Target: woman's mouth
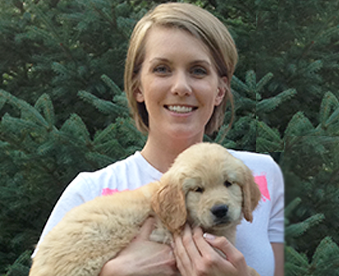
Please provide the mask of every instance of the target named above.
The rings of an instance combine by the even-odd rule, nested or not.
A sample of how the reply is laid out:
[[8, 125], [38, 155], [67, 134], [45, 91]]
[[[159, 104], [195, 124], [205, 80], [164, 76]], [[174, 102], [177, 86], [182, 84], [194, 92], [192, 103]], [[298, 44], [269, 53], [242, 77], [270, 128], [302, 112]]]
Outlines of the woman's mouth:
[[177, 113], [181, 113], [181, 114], [185, 113], [189, 113], [197, 109], [197, 107], [188, 106], [174, 105], [165, 105], [165, 108], [173, 112]]

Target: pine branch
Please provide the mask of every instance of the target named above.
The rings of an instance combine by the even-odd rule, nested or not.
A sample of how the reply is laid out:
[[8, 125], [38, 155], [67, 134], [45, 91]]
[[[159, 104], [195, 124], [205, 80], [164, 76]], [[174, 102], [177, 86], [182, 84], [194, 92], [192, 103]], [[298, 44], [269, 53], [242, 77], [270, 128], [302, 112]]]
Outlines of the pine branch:
[[72, 114], [70, 118], [64, 123], [60, 130], [59, 134], [62, 132], [72, 135], [72, 140], [76, 139], [77, 140], [82, 140], [85, 145], [89, 145], [91, 144], [90, 135], [88, 131], [86, 126], [80, 117], [76, 114]]
[[330, 115], [330, 112], [334, 109], [338, 108], [339, 106], [339, 100], [335, 97], [333, 93], [327, 91], [323, 98], [321, 103], [319, 115], [319, 120], [324, 128], [326, 128], [329, 126], [328, 125], [327, 121]]
[[[312, 262], [311, 264], [315, 269], [322, 273], [322, 275], [339, 275], [339, 270], [338, 272], [339, 264], [339, 248], [337, 244], [329, 237], [325, 237], [320, 243], [317, 248], [312, 258]], [[335, 274], [331, 274], [334, 272], [335, 270]]]
[[54, 108], [51, 100], [48, 94], [43, 94], [37, 101], [34, 106], [37, 110], [42, 111], [49, 125], [49, 129], [52, 129], [53, 125], [54, 127], [55, 119]]
[[105, 84], [109, 86], [113, 93], [113, 95], [121, 95], [123, 93], [120, 89], [111, 78], [110, 78], [106, 75], [105, 74], [101, 76], [101, 78], [104, 82]]
[[246, 92], [248, 95], [250, 92], [250, 90], [248, 86], [235, 76], [233, 76], [231, 83], [235, 90], [238, 90]]
[[[291, 265], [299, 267], [299, 271], [300, 270], [306, 273], [308, 265], [308, 260], [305, 254], [301, 254], [291, 247], [289, 246], [288, 245], [285, 249], [288, 261], [292, 261], [287, 263], [290, 265]], [[288, 275], [290, 275], [289, 273]]]
[[266, 113], [270, 112], [277, 108], [279, 106], [284, 102], [291, 99], [293, 97], [297, 94], [296, 90], [294, 89], [288, 89], [271, 98], [265, 99], [257, 103], [256, 108], [257, 114]]
[[316, 214], [302, 222], [290, 225], [285, 228], [285, 234], [286, 238], [295, 238], [300, 236], [306, 232], [307, 230], [316, 225], [322, 222], [325, 218], [326, 217], [322, 214]]
[[98, 110], [104, 114], [109, 115], [115, 114], [117, 116], [122, 116], [128, 114], [128, 110], [126, 110], [126, 108], [120, 106], [110, 101], [103, 100], [98, 98], [92, 94], [87, 92], [88, 91], [78, 91], [78, 96], [83, 100], [91, 104]]
[[283, 141], [281, 139], [278, 131], [271, 128], [265, 123], [260, 121], [257, 121], [257, 125], [258, 137], [265, 138], [266, 140], [274, 142], [279, 144]]
[[250, 91], [256, 91], [257, 86], [256, 83], [256, 75], [254, 71], [252, 70], [251, 70], [246, 73], [246, 84]]
[[290, 136], [305, 136], [310, 134], [314, 129], [314, 128], [312, 124], [308, 118], [304, 116], [303, 112], [297, 112], [292, 118], [289, 123], [284, 133], [285, 137]]
[[24, 101], [19, 99], [15, 97], [9, 93], [1, 89], [0, 90], [0, 97], [1, 97], [6, 100], [7, 103], [15, 107], [21, 111], [21, 117], [26, 119], [30, 119], [41, 126], [44, 126], [47, 130], [49, 126], [49, 124], [48, 123], [38, 111], [33, 107]]
[[114, 16], [114, 20], [110, 20], [110, 18], [108, 14], [104, 12], [102, 12], [104, 11], [100, 9], [92, 2], [91, 1], [91, 5], [94, 11], [96, 11], [101, 17], [103, 19], [108, 22], [112, 29], [114, 30], [118, 29], [117, 28], [116, 18]]
[[267, 73], [256, 85], [256, 90], [257, 92], [262, 91], [264, 86], [272, 79], [274, 75], [271, 73]]
[[286, 206], [284, 210], [285, 214], [285, 218], [287, 218], [291, 216], [291, 214], [295, 209], [299, 204], [300, 206], [301, 200], [298, 196], [297, 198], [296, 198]]
[[334, 14], [330, 16], [326, 17], [328, 18], [324, 24], [320, 26], [319, 27], [313, 38], [305, 48], [301, 55], [300, 56], [297, 60], [297, 63], [307, 55], [310, 51], [313, 46], [314, 46], [315, 42], [322, 38], [322, 37], [325, 33], [325, 37], [328, 33], [328, 26], [329, 26], [331, 22], [335, 20], [337, 16], [337, 11], [334, 11]]

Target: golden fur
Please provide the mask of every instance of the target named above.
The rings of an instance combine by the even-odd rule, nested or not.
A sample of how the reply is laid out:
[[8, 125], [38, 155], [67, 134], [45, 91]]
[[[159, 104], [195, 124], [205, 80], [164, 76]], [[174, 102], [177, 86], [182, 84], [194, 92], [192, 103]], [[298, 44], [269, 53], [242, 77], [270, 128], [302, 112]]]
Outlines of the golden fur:
[[[260, 192], [251, 172], [242, 162], [231, 155], [226, 149], [219, 145], [207, 143], [200, 143], [189, 148], [179, 155], [170, 169], [162, 177], [160, 181], [154, 182], [132, 191], [126, 191], [111, 195], [99, 197], [73, 209], [45, 236], [34, 259], [29, 276], [96, 276], [107, 261], [115, 257], [137, 234], [146, 217], [153, 216], [157, 219], [157, 227], [150, 239], [160, 242], [169, 242], [171, 238], [171, 233], [180, 232], [186, 221], [192, 226], [201, 226], [203, 230], [213, 234], [225, 236], [234, 244], [236, 228], [243, 216], [247, 221], [252, 221], [252, 213], [260, 199]], [[226, 214], [218, 213], [219, 208]], [[252, 275], [257, 275], [254, 270]], [[217, 206], [227, 206], [221, 208]]]

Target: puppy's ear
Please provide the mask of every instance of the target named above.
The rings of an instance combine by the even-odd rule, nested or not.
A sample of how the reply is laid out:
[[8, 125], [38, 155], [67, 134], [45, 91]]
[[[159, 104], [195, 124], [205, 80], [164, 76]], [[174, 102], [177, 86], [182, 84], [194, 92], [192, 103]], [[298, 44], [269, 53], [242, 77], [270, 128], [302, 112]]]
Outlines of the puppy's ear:
[[178, 232], [185, 223], [187, 218], [187, 214], [185, 202], [185, 195], [182, 189], [182, 186], [176, 183], [170, 183], [165, 180], [160, 180], [167, 182], [152, 196], [151, 205], [154, 211], [158, 216], [162, 222], [170, 231], [172, 233]]
[[246, 169], [245, 175], [246, 183], [243, 183], [243, 211], [244, 217], [247, 221], [251, 222], [253, 221], [253, 217], [252, 213], [257, 206], [261, 197], [261, 193], [257, 184], [255, 183], [254, 178], [251, 171], [247, 168]]

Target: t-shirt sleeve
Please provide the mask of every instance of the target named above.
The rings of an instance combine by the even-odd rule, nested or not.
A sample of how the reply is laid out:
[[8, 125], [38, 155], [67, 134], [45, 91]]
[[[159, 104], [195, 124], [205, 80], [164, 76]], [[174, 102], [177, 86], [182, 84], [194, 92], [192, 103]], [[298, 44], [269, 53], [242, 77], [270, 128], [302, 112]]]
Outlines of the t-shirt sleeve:
[[38, 249], [39, 244], [40, 244], [45, 236], [52, 228], [58, 224], [65, 215], [68, 212], [75, 207], [80, 205], [94, 198], [95, 197], [94, 193], [91, 188], [84, 175], [84, 173], [80, 173], [67, 187], [57, 202], [44, 228], [37, 246], [33, 253], [32, 257], [34, 257]]
[[268, 232], [270, 242], [279, 243], [284, 243], [284, 181], [283, 177], [282, 172], [279, 166], [273, 160], [272, 171], [273, 175], [272, 180], [273, 181], [272, 186], [272, 207], [270, 217]]

